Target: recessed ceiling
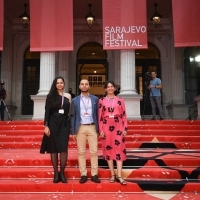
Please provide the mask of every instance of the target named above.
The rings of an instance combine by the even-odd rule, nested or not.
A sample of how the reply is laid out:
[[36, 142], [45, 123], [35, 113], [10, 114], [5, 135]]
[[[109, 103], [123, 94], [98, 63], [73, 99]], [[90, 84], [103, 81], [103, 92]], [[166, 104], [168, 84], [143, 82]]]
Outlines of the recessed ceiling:
[[[81, 19], [85, 20], [85, 16], [88, 14], [89, 10], [88, 4], [92, 4], [91, 12], [95, 16], [97, 20], [102, 18], [102, 0], [73, 0], [73, 11], [74, 19]], [[157, 10], [163, 17], [164, 18], [171, 18], [172, 12], [172, 4], [171, 0], [147, 0], [147, 17], [149, 21], [150, 19], [154, 13], [155, 9], [154, 4], [157, 3], [157, 5], [158, 3]], [[14, 19], [19, 18], [19, 14], [20, 16], [24, 11], [24, 4], [28, 4], [27, 11], [27, 13], [30, 13], [29, 8], [29, 0], [4, 0], [4, 2], [6, 13], [10, 13], [8, 14]]]

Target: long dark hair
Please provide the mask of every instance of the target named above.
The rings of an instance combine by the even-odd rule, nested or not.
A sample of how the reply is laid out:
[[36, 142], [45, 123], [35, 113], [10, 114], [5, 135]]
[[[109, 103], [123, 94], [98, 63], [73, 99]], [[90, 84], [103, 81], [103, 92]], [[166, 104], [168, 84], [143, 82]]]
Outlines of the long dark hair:
[[57, 81], [58, 79], [62, 79], [62, 80], [65, 84], [64, 79], [64, 78], [60, 76], [59, 76], [54, 79], [49, 92], [47, 96], [47, 100], [49, 101], [50, 107], [51, 109], [56, 108], [60, 108], [61, 106], [60, 96], [58, 92], [56, 87]]
[[116, 86], [114, 82], [114, 81], [109, 80], [107, 81], [106, 81], [104, 85], [104, 89], [106, 89], [109, 83], [113, 85], [115, 87]]

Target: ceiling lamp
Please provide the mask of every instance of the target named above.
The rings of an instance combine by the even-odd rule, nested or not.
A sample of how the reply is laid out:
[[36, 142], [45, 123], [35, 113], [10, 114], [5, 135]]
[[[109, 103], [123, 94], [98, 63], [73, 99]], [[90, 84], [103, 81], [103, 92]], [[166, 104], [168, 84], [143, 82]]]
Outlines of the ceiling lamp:
[[153, 16], [152, 16], [150, 20], [153, 20], [153, 24], [155, 28], [158, 28], [160, 26], [160, 22], [162, 17], [162, 15], [160, 15], [157, 11], [156, 6], [157, 8], [157, 3], [154, 4], [155, 8], [155, 12]]
[[24, 4], [25, 10], [25, 11], [22, 15], [18, 16], [20, 17], [21, 21], [23, 27], [26, 28], [28, 27], [30, 22], [30, 18], [27, 13], [26, 10], [27, 4]]
[[89, 29], [90, 27], [91, 29], [93, 25], [95, 20], [95, 16], [91, 13], [91, 6], [93, 5], [89, 4], [88, 3], [89, 8], [89, 12], [88, 15], [85, 16], [86, 21], [87, 21]]

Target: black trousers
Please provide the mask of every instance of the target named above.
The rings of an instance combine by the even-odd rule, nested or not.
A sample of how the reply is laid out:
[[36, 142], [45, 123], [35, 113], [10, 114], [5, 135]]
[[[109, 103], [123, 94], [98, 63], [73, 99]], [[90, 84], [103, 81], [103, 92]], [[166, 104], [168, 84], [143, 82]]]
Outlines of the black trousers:
[[1, 120], [4, 120], [4, 116], [5, 106], [3, 101], [1, 99], [0, 106], [0, 110], [1, 116]]

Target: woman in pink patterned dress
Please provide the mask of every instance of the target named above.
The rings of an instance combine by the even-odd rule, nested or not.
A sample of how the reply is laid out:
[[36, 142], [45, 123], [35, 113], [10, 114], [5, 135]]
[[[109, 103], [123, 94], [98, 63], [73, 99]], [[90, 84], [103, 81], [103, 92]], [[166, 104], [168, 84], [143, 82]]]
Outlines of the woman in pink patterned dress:
[[[108, 165], [111, 172], [111, 177], [109, 181], [112, 183], [116, 181], [121, 183], [122, 185], [126, 185], [126, 181], [121, 177], [123, 161], [127, 159], [126, 158], [125, 137], [127, 133], [127, 120], [124, 101], [123, 98], [114, 95], [115, 85], [113, 81], [107, 81], [104, 86], [107, 96], [99, 100], [99, 109], [98, 113], [99, 117], [99, 131], [102, 138], [103, 150], [103, 156], [105, 160], [107, 160]], [[117, 166], [117, 177], [115, 174], [114, 169], [113, 160], [116, 160]]]

